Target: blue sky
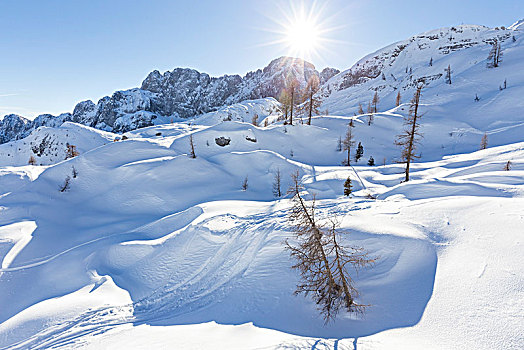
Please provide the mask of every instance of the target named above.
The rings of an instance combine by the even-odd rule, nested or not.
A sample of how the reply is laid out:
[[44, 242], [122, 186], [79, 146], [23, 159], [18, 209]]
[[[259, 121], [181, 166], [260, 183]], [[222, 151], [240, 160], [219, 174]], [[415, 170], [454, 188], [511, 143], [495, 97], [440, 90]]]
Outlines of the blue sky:
[[[117, 90], [137, 87], [149, 72], [155, 69], [163, 71], [179, 67], [191, 67], [212, 75], [241, 74], [266, 66], [273, 58], [288, 54], [288, 48], [281, 44], [267, 44], [282, 39], [282, 25], [293, 7], [311, 8], [313, 1], [294, 1], [252, 0], [234, 1], [102, 0], [0, 0], [0, 115], [15, 113], [32, 118], [42, 113], [70, 112], [78, 101], [89, 99], [96, 100]], [[347, 69], [359, 58], [386, 45], [424, 31], [463, 23], [493, 26], [509, 25], [524, 16], [524, 1], [520, 0], [442, 0], [438, 1], [390, 0], [326, 0], [316, 2], [316, 8], [321, 9], [318, 20], [324, 28], [333, 29], [322, 35], [327, 39], [319, 53], [310, 58], [317, 68], [332, 67]]]

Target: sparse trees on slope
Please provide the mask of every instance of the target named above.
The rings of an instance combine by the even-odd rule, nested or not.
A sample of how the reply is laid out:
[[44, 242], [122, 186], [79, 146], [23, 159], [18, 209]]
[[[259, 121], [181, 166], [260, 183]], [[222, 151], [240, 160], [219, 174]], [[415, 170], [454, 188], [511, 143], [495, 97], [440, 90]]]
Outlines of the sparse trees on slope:
[[481, 139], [480, 148], [480, 150], [483, 150], [487, 148], [488, 146], [488, 137], [487, 133], [484, 133]]
[[355, 143], [354, 139], [353, 141], [352, 129], [350, 125], [348, 125], [348, 128], [345, 137], [343, 141], [343, 150], [348, 152], [347, 153], [347, 158], [345, 162], [345, 165], [349, 166], [350, 164], [350, 154], [351, 148]]
[[318, 90], [319, 86], [319, 80], [317, 76], [313, 75], [309, 80], [306, 89], [306, 100], [304, 106], [305, 111], [307, 112], [308, 118], [307, 125], [311, 125], [311, 119], [313, 114], [319, 114], [319, 109], [321, 102], [319, 98], [315, 98], [314, 95]]
[[451, 77], [452, 71], [450, 65], [447, 65], [449, 66], [445, 69], [446, 75], [445, 74], [446, 83], [451, 85], [452, 83], [452, 81]]
[[494, 68], [499, 67], [499, 66], [502, 61], [502, 57], [503, 55], [500, 42], [496, 39], [495, 39], [489, 54], [488, 56], [488, 60], [487, 67], [490, 68]]
[[409, 113], [404, 119], [404, 124], [405, 130], [399, 135], [397, 137], [395, 144], [402, 147], [401, 157], [401, 161], [406, 164], [405, 175], [405, 182], [409, 181], [409, 176], [410, 164], [414, 159], [418, 157], [415, 152], [418, 143], [421, 136], [419, 130], [420, 126], [419, 121], [420, 116], [418, 111], [421, 96], [422, 86], [418, 86], [416, 91], [412, 100], [411, 101]]
[[286, 247], [296, 262], [292, 267], [298, 270], [301, 276], [301, 280], [297, 287], [295, 294], [311, 295], [326, 323], [334, 319], [341, 308], [349, 312], [362, 313], [366, 306], [358, 303], [356, 299], [360, 294], [355, 287], [354, 282], [348, 271], [350, 267], [357, 269], [372, 265], [376, 260], [369, 257], [367, 252], [358, 247], [345, 247], [339, 243], [340, 239], [337, 229], [337, 223], [335, 219], [331, 220], [329, 227], [325, 228], [321, 225], [317, 224], [315, 214], [315, 200], [308, 202], [303, 198], [301, 193], [304, 189], [299, 179], [299, 174], [297, 173], [292, 176], [293, 183], [288, 193], [292, 195], [293, 206], [289, 215], [289, 220], [293, 227], [294, 236], [296, 243], [292, 244], [286, 239]]

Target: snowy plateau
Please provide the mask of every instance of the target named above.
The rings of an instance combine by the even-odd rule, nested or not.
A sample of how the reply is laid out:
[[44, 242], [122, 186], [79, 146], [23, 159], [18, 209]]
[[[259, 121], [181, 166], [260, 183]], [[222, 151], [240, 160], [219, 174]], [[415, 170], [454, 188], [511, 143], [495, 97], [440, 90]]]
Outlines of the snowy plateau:
[[[193, 70], [179, 68], [167, 73], [151, 72], [139, 88], [118, 92], [95, 103], [84, 100], [71, 112], [59, 116], [43, 115], [33, 121], [14, 115], [3, 117], [0, 127], [0, 349], [510, 349], [524, 349], [524, 32], [521, 20], [506, 29], [464, 25], [422, 33], [366, 56], [346, 71], [328, 69], [318, 72], [313, 65], [298, 59], [278, 58], [263, 69], [245, 75], [213, 78]], [[293, 294], [300, 277], [283, 242], [294, 238], [288, 217], [292, 201], [285, 191], [298, 170], [307, 199], [316, 194], [317, 218], [320, 222], [336, 215], [344, 245], [363, 247], [378, 260], [373, 266], [352, 274], [361, 303], [369, 305], [363, 315], [341, 312], [326, 325], [311, 297]], [[278, 96], [289, 73], [303, 85], [313, 75], [319, 76], [321, 110], [308, 126], [303, 116], [296, 116], [293, 125], [283, 123]], [[420, 159], [411, 165], [411, 180], [403, 183], [404, 169], [395, 139], [400, 132], [416, 87], [422, 83]], [[338, 143], [352, 122], [354, 139], [364, 147], [364, 156], [350, 166], [341, 165], [346, 156]], [[489, 68], [487, 59], [496, 39], [504, 55], [499, 67]], [[381, 101], [370, 125], [368, 113], [359, 113], [359, 103], [366, 108], [376, 92]], [[282, 175], [283, 196], [276, 198], [272, 190], [277, 171]], [[343, 184], [349, 176], [354, 187], [350, 197], [343, 196]], [[79, 155], [66, 160], [69, 145], [75, 145]], [[452, 84], [447, 84], [446, 68], [450, 67]], [[478, 150], [485, 134], [488, 148]], [[190, 158], [190, 139], [197, 158]], [[62, 191], [66, 177], [69, 181], [69, 190]]]

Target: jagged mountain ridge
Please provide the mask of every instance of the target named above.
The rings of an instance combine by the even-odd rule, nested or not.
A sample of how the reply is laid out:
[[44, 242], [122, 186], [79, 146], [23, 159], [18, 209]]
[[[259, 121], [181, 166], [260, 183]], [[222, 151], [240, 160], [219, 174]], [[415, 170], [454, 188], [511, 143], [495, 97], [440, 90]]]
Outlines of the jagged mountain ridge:
[[156, 70], [150, 73], [139, 88], [116, 92], [112, 95], [101, 98], [97, 104], [89, 100], [78, 103], [72, 113], [65, 113], [55, 117], [48, 114], [40, 115], [33, 121], [14, 114], [7, 115], [0, 123], [0, 143], [23, 138], [29, 135], [31, 131], [41, 126], [58, 126], [67, 120], [107, 131], [124, 132], [153, 125], [155, 121], [162, 123], [179, 118], [183, 119], [216, 110], [221, 107], [247, 100], [279, 96], [289, 76], [293, 76], [303, 87], [312, 76], [318, 76], [322, 84], [340, 71], [333, 68], [326, 68], [319, 73], [311, 63], [298, 58], [281, 57], [272, 61], [266, 68], [247, 73], [243, 78], [239, 75], [226, 75], [219, 77], [213, 77], [190, 68], [177, 68], [162, 74]]

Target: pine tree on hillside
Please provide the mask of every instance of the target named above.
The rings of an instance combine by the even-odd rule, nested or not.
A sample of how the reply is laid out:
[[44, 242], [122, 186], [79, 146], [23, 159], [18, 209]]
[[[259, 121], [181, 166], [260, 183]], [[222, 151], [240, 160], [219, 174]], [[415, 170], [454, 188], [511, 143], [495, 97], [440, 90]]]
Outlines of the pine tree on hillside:
[[300, 85], [298, 81], [294, 77], [290, 77], [287, 81], [287, 88], [289, 95], [289, 107], [290, 111], [289, 116], [290, 116], [289, 120], [289, 124], [292, 125], [293, 123], [293, 113], [295, 109], [295, 106], [298, 104], [300, 92], [299, 89], [300, 89]]
[[504, 167], [504, 170], [507, 171], [511, 170], [512, 163], [510, 163], [512, 162], [508, 160]]
[[347, 153], [347, 159], [342, 163], [348, 166], [350, 165], [350, 155], [351, 147], [356, 143], [353, 139], [352, 130], [351, 126], [348, 125], [348, 128], [345, 137], [343, 141], [343, 150], [348, 152]]
[[488, 56], [488, 60], [487, 67], [490, 68], [494, 68], [499, 67], [502, 60], [503, 53], [502, 51], [500, 42], [496, 39], [495, 39], [489, 54]]
[[445, 69], [446, 75], [445, 74], [446, 83], [451, 85], [452, 83], [452, 81], [451, 77], [452, 71], [450, 65], [447, 65], [449, 66]]
[[488, 146], [488, 137], [487, 133], [484, 133], [481, 139], [480, 148], [480, 150], [483, 150], [487, 148]]
[[352, 190], [352, 184], [349, 175], [344, 184], [344, 196], [349, 196], [351, 194]]
[[335, 318], [340, 310], [360, 313], [364, 312], [366, 306], [355, 302], [359, 294], [349, 273], [348, 268], [357, 269], [372, 266], [376, 260], [369, 257], [366, 251], [358, 247], [346, 247], [340, 244], [340, 238], [336, 218], [329, 219], [329, 226], [324, 229], [323, 225], [317, 223], [315, 213], [315, 198], [308, 203], [302, 195], [304, 189], [297, 173], [292, 176], [293, 184], [288, 193], [292, 196], [293, 206], [289, 215], [289, 220], [293, 227], [295, 243], [291, 244], [286, 240], [285, 244], [296, 264], [291, 267], [299, 271], [301, 279], [294, 294], [303, 293], [307, 296], [311, 296], [318, 306], [319, 312], [323, 315], [326, 324]]
[[433, 66], [433, 58], [431, 57], [429, 64], [429, 66]]
[[359, 142], [356, 150], [355, 157], [355, 161], [358, 162], [361, 157], [362, 157], [364, 153], [364, 149], [361, 143], [362, 142]]
[[418, 86], [410, 105], [410, 112], [404, 119], [405, 130], [399, 135], [397, 137], [395, 144], [402, 147], [401, 157], [401, 161], [406, 164], [405, 175], [405, 182], [409, 181], [409, 176], [410, 164], [414, 159], [420, 157], [415, 154], [416, 147], [420, 139], [421, 135], [419, 131], [420, 126], [419, 121], [420, 116], [418, 111], [421, 96], [422, 86]]
[[375, 161], [373, 157], [371, 155], [370, 157], [367, 164], [369, 165], [367, 166], [373, 166], [375, 165]]

